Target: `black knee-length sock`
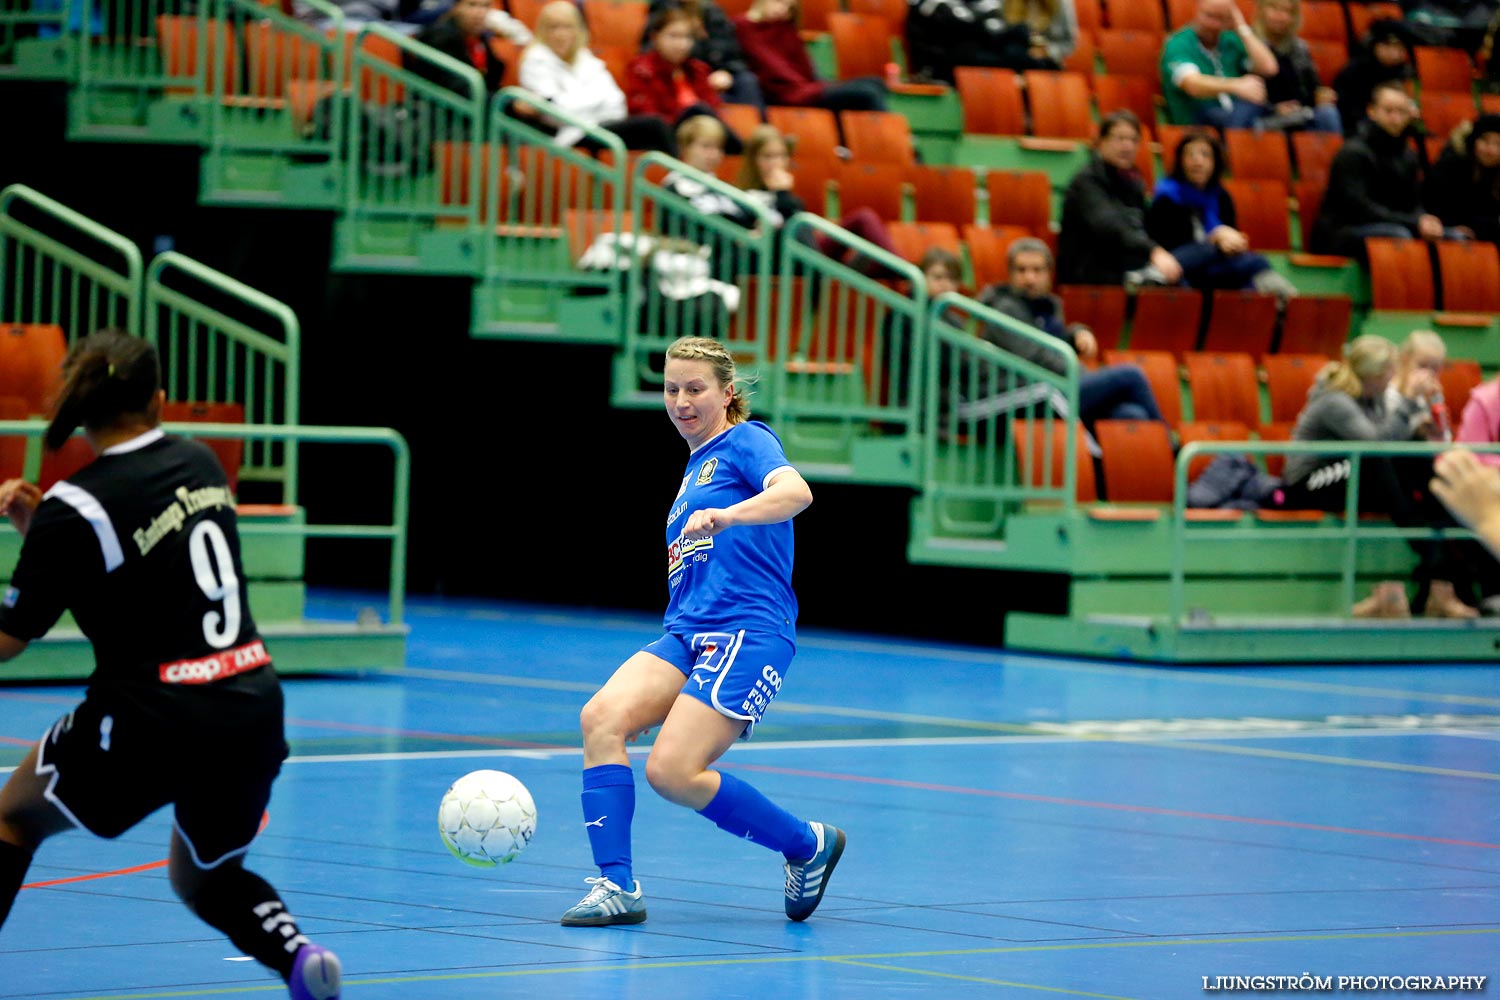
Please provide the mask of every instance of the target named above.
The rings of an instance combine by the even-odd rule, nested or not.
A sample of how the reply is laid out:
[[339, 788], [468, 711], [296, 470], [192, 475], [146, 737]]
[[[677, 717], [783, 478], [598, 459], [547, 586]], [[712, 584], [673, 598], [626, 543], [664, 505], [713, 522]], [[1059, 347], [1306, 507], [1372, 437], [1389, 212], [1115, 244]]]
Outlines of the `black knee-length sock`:
[[308, 943], [273, 887], [257, 875], [242, 868], [232, 867], [213, 873], [189, 902], [190, 908], [203, 920], [226, 935], [234, 945], [246, 954], [279, 973], [284, 980], [290, 976], [296, 952], [304, 944]]

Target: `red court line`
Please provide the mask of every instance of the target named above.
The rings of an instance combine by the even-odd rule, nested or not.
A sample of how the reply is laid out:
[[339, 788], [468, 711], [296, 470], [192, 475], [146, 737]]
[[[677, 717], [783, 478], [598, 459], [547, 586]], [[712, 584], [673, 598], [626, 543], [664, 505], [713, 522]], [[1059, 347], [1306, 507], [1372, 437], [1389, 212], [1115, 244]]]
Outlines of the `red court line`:
[[34, 745], [37, 741], [36, 739], [27, 739], [5, 736], [0, 736], [0, 743], [19, 746], [30, 747]]
[[22, 885], [20, 889], [30, 889], [60, 885], [132, 874], [156, 869], [167, 866], [168, 860], [162, 860], [112, 871], [88, 874], [46, 881], [36, 882]]
[[562, 745], [509, 740], [493, 737], [395, 728], [329, 721], [286, 718], [286, 724], [372, 734], [403, 736], [507, 748], [556, 750], [571, 748]]
[[739, 763], [731, 764], [720, 761], [717, 766], [733, 769], [957, 794], [1175, 817], [1346, 834], [1368, 837], [1500, 850], [1500, 844], [1470, 841], [1422, 835], [1343, 827], [1283, 820], [1201, 812], [993, 790], [848, 774]]

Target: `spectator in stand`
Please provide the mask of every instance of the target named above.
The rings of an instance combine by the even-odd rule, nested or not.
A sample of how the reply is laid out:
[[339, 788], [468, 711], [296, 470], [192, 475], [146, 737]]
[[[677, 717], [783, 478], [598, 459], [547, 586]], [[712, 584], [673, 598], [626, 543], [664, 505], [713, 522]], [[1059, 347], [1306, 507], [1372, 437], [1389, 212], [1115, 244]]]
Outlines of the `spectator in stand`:
[[[517, 44], [526, 45], [532, 41], [531, 33], [525, 26], [504, 12], [492, 8], [487, 0], [456, 0], [445, 13], [415, 35], [416, 40], [462, 63], [473, 65], [485, 82], [487, 92], [492, 93], [500, 89], [508, 65], [493, 44], [497, 38], [504, 38]], [[430, 61], [414, 57], [409, 50], [403, 50], [402, 61], [406, 70], [460, 94], [468, 94], [463, 79]]]
[[1398, 349], [1395, 374], [1386, 390], [1387, 410], [1393, 410], [1405, 399], [1415, 399], [1422, 411], [1431, 414], [1434, 418], [1428, 429], [1427, 438], [1434, 441], [1451, 440], [1451, 426], [1445, 431], [1438, 423], [1436, 405], [1444, 403], [1440, 374], [1446, 362], [1446, 345], [1438, 334], [1430, 330], [1412, 330]]
[[[1474, 388], [1471, 392], [1463, 411], [1456, 435], [1456, 440], [1463, 443], [1500, 443], [1500, 375]], [[1500, 468], [1500, 454], [1481, 454], [1476, 456], [1482, 464]]]
[[1278, 75], [1278, 62], [1272, 51], [1251, 29], [1233, 0], [1199, 0], [1194, 19], [1167, 38], [1161, 53], [1161, 78], [1170, 122], [1177, 125], [1206, 124], [1221, 128], [1247, 128], [1273, 112], [1267, 103], [1267, 80]]
[[819, 79], [799, 33], [796, 0], [754, 0], [747, 13], [733, 19], [747, 62], [758, 78], [763, 95], [769, 104], [783, 106], [817, 106], [836, 111], [851, 110], [884, 110], [886, 105], [886, 87], [878, 77], [864, 77], [843, 81], [826, 82]]
[[[1204, 290], [1249, 288], [1276, 295], [1283, 300], [1296, 294], [1298, 290], [1261, 255], [1250, 251], [1247, 235], [1235, 227], [1237, 216], [1235, 202], [1221, 183], [1225, 162], [1222, 144], [1214, 134], [1205, 131], [1186, 134], [1176, 148], [1172, 173], [1157, 184], [1154, 197], [1146, 217], [1146, 233], [1158, 244], [1167, 248], [1182, 267], [1183, 278], [1190, 286]], [[1142, 283], [1163, 283], [1149, 265], [1141, 275]]]
[[[766, 207], [779, 225], [796, 213], [804, 210], [804, 202], [792, 191], [793, 177], [790, 168], [790, 149], [785, 139], [773, 125], [762, 125], [753, 131], [745, 143], [745, 153], [737, 185], [750, 197]], [[899, 255], [884, 221], [871, 208], [863, 207], [844, 214], [838, 221], [840, 226], [857, 236], [895, 255]], [[838, 242], [819, 233], [811, 242], [819, 251], [871, 276], [888, 277], [888, 271], [868, 258], [852, 252]]]
[[[1045, 242], [1027, 236], [1011, 243], [1007, 255], [1009, 283], [982, 289], [978, 302], [1069, 345], [1082, 363], [1098, 360], [1098, 343], [1091, 330], [1081, 324], [1066, 324], [1061, 299], [1052, 292], [1053, 258]], [[1111, 365], [1079, 373], [1079, 418], [1090, 427], [1098, 419], [1162, 420], [1162, 415], [1143, 371], [1135, 365]], [[980, 332], [985, 339], [1001, 349], [1061, 375], [1065, 367], [1059, 352], [1000, 325], [986, 325]]]
[[1399, 20], [1382, 19], [1372, 22], [1364, 40], [1352, 54], [1350, 60], [1333, 81], [1344, 134], [1349, 135], [1356, 133], [1363, 123], [1376, 86], [1391, 81], [1402, 83], [1413, 78], [1415, 60], [1408, 29]]
[[1298, 36], [1302, 15], [1301, 0], [1257, 0], [1254, 30], [1271, 51], [1277, 62], [1277, 73], [1267, 81], [1267, 99], [1275, 113], [1257, 122], [1261, 128], [1279, 127], [1291, 130], [1305, 128], [1318, 131], [1341, 132], [1342, 126], [1337, 107], [1337, 93], [1331, 88], [1322, 86], [1308, 44]]
[[[1403, 441], [1427, 438], [1433, 423], [1421, 400], [1437, 390], [1437, 376], [1425, 369], [1415, 369], [1407, 384], [1413, 395], [1397, 395], [1394, 405], [1388, 403], [1387, 389], [1396, 374], [1395, 346], [1377, 335], [1361, 335], [1346, 345], [1344, 360], [1330, 363], [1319, 375], [1293, 430], [1293, 441], [1335, 441], [1358, 442]], [[1432, 476], [1432, 462], [1425, 458], [1364, 457], [1360, 463], [1358, 510], [1387, 515], [1398, 525], [1408, 527], [1440, 523], [1445, 519], [1424, 488]], [[1420, 560], [1415, 576], [1420, 584], [1416, 602], [1428, 617], [1473, 618], [1478, 612], [1459, 598], [1455, 580], [1468, 585], [1469, 572], [1460, 547], [1423, 538], [1410, 541]], [[1349, 459], [1336, 455], [1293, 454], [1286, 459], [1281, 507], [1342, 512], [1346, 506], [1346, 486], [1352, 470]], [[1411, 612], [1405, 588], [1399, 581], [1384, 581], [1352, 610], [1355, 617], [1407, 617]]]
[[1141, 283], [1141, 271], [1149, 265], [1156, 267], [1151, 280], [1174, 284], [1182, 278], [1182, 268], [1174, 256], [1151, 238], [1145, 227], [1146, 192], [1135, 161], [1141, 136], [1139, 119], [1129, 110], [1116, 110], [1103, 118], [1093, 154], [1087, 164], [1071, 179], [1064, 195], [1059, 240], [1058, 280], [1063, 284], [1122, 284], [1130, 272], [1134, 283]]
[[1466, 123], [1456, 129], [1437, 161], [1427, 173], [1423, 188], [1423, 205], [1446, 225], [1475, 239], [1500, 243], [1500, 115], [1485, 114], [1470, 126]]
[[1420, 237], [1431, 241], [1445, 237], [1443, 221], [1422, 206], [1419, 178], [1420, 161], [1409, 137], [1414, 104], [1400, 83], [1388, 81], [1378, 84], [1371, 95], [1367, 120], [1342, 146], [1332, 162], [1328, 188], [1311, 235], [1311, 252], [1347, 256], [1366, 261], [1364, 240], [1369, 237]]
[[904, 34], [914, 79], [953, 81], [955, 66], [987, 66], [1019, 70], [1036, 69], [1057, 70], [1074, 49], [1078, 32], [1076, 14], [1069, 0], [910, 0]]
[[[676, 127], [688, 118], [705, 115], [717, 118], [716, 110], [722, 102], [719, 92], [733, 82], [728, 72], [711, 70], [708, 64], [691, 56], [696, 21], [683, 7], [662, 7], [651, 18], [648, 31], [651, 47], [634, 58], [627, 69], [627, 108], [632, 115], [654, 115]], [[743, 146], [738, 137], [725, 129], [725, 152], [739, 154]]]
[[[650, 0], [650, 16], [653, 20], [662, 10], [671, 7], [682, 7], [694, 20], [694, 41], [690, 56], [707, 64], [715, 75], [726, 73], [730, 82], [721, 86], [723, 78], [711, 75], [710, 81], [725, 102], [763, 107], [765, 103], [756, 77], [747, 64], [733, 22], [715, 0]], [[647, 35], [643, 37], [643, 48], [650, 45], [648, 24]]]
[[[520, 68], [520, 85], [586, 123], [616, 133], [629, 149], [676, 152], [669, 127], [661, 118], [650, 115], [628, 115], [625, 96], [602, 60], [588, 49], [588, 34], [580, 9], [570, 0], [553, 0], [540, 10], [535, 31], [536, 40], [524, 50]], [[558, 145], [575, 146], [585, 137], [582, 128], [546, 119], [544, 115], [542, 126], [554, 129]]]

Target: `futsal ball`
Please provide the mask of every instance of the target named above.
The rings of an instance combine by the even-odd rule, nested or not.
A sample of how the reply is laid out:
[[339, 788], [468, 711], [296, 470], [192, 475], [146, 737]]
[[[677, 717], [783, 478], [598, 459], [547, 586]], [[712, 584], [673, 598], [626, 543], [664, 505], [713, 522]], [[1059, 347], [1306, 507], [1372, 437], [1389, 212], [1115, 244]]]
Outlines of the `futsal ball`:
[[493, 770], [478, 770], [465, 775], [452, 784], [443, 796], [439, 807], [438, 824], [443, 843], [461, 862], [478, 867], [491, 868], [514, 860], [528, 845], [535, 831], [537, 814], [533, 798], [523, 783], [509, 773]]

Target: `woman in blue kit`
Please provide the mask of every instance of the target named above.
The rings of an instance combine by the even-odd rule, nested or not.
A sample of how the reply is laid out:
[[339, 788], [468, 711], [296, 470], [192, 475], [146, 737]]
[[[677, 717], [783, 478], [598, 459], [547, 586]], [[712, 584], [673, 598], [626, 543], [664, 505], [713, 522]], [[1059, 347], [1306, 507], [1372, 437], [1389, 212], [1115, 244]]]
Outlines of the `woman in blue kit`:
[[733, 775], [709, 768], [738, 739], [747, 737], [781, 687], [795, 652], [796, 599], [791, 588], [794, 542], [792, 519], [812, 502], [812, 491], [786, 458], [779, 439], [765, 424], [748, 420], [749, 408], [736, 386], [734, 361], [722, 343], [706, 338], [682, 338], [668, 347], [664, 373], [665, 410], [690, 448], [689, 462], [666, 524], [668, 602], [662, 636], [629, 658], [583, 708], [580, 719], [584, 742], [583, 805], [585, 824], [600, 877], [586, 879], [592, 890], [560, 919], [564, 926], [595, 926], [642, 923], [647, 915], [643, 891], [631, 872], [631, 825], [635, 797], [634, 778], [625, 747], [644, 731], [661, 727], [646, 763], [646, 780], [666, 800], [695, 810], [725, 831], [781, 853], [785, 858], [785, 910], [790, 920], [803, 921], [816, 909], [845, 845], [845, 833], [830, 825], [797, 818]]

